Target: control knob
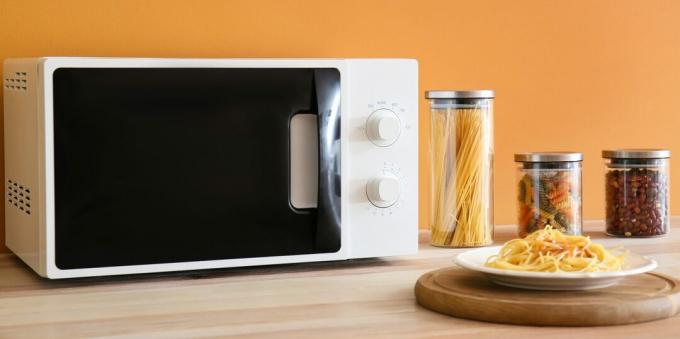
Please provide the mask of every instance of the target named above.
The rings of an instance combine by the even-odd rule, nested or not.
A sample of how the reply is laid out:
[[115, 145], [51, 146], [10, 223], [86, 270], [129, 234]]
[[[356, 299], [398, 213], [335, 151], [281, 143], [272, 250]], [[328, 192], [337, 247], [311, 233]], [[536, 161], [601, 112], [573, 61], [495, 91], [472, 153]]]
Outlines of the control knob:
[[384, 174], [369, 181], [367, 185], [367, 196], [371, 203], [377, 207], [384, 208], [391, 206], [399, 199], [401, 189], [399, 180], [394, 174]]
[[384, 147], [393, 144], [399, 137], [401, 130], [399, 117], [392, 111], [387, 109], [380, 109], [373, 112], [369, 117], [366, 124], [367, 136], [375, 145]]

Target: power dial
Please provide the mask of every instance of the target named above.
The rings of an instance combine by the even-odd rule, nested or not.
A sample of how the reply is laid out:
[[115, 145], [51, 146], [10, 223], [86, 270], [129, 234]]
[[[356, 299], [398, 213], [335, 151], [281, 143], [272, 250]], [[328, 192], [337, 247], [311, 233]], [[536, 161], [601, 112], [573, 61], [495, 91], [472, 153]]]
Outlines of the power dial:
[[391, 206], [398, 200], [401, 192], [400, 182], [397, 176], [388, 173], [372, 179], [367, 183], [367, 196], [371, 203], [377, 207], [384, 208]]
[[368, 119], [366, 125], [367, 136], [375, 145], [383, 147], [391, 145], [398, 139], [401, 132], [401, 124], [399, 118], [392, 110], [386, 109], [380, 109], [373, 112]]

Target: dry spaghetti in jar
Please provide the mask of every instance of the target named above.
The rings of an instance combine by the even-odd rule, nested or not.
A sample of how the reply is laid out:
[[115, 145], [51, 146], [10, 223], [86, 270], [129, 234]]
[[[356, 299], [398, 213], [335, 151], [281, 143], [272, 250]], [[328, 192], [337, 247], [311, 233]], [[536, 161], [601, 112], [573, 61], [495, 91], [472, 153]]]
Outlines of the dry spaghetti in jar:
[[514, 158], [518, 165], [517, 169], [518, 185], [518, 233], [520, 237], [524, 237], [532, 232], [543, 229], [549, 225], [565, 234], [580, 235], [582, 231], [582, 206], [581, 165], [583, 158], [582, 153], [570, 152], [538, 152], [536, 153], [527, 153], [515, 154]]
[[431, 230], [431, 245], [443, 247], [471, 247], [492, 245], [493, 241], [493, 161], [494, 157], [493, 138], [493, 112], [494, 92], [490, 90], [478, 90], [476, 91], [427, 91], [426, 96], [431, 102], [430, 119], [431, 198], [430, 220]]

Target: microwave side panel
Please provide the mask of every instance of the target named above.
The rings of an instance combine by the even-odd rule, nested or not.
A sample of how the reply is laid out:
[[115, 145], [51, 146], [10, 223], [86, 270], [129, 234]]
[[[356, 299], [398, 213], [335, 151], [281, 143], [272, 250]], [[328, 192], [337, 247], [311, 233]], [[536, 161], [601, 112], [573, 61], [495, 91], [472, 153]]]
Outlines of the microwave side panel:
[[358, 59], [349, 61], [350, 79], [350, 106], [343, 117], [349, 116], [347, 136], [349, 165], [349, 199], [350, 257], [355, 258], [414, 254], [418, 249], [418, 65], [415, 59]]
[[44, 262], [40, 242], [41, 235], [40, 222], [42, 216], [41, 203], [40, 167], [42, 163], [41, 159], [40, 134], [39, 99], [42, 88], [38, 65], [40, 59], [8, 59], [4, 61], [3, 74], [4, 112], [4, 163], [5, 168], [3, 184], [5, 215], [5, 241], [8, 248], [39, 274], [44, 275], [42, 267]]

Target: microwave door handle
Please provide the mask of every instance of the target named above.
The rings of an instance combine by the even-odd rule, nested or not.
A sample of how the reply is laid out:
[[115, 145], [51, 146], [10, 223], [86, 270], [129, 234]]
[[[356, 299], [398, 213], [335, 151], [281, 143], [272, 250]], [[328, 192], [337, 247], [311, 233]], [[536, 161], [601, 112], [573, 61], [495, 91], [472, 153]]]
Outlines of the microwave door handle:
[[334, 252], [340, 249], [341, 224], [340, 157], [340, 104], [341, 98], [340, 75], [337, 69], [330, 68], [326, 69], [315, 69], [314, 79], [318, 116], [318, 139], [319, 143], [318, 168], [317, 232], [316, 237], [317, 249]]

